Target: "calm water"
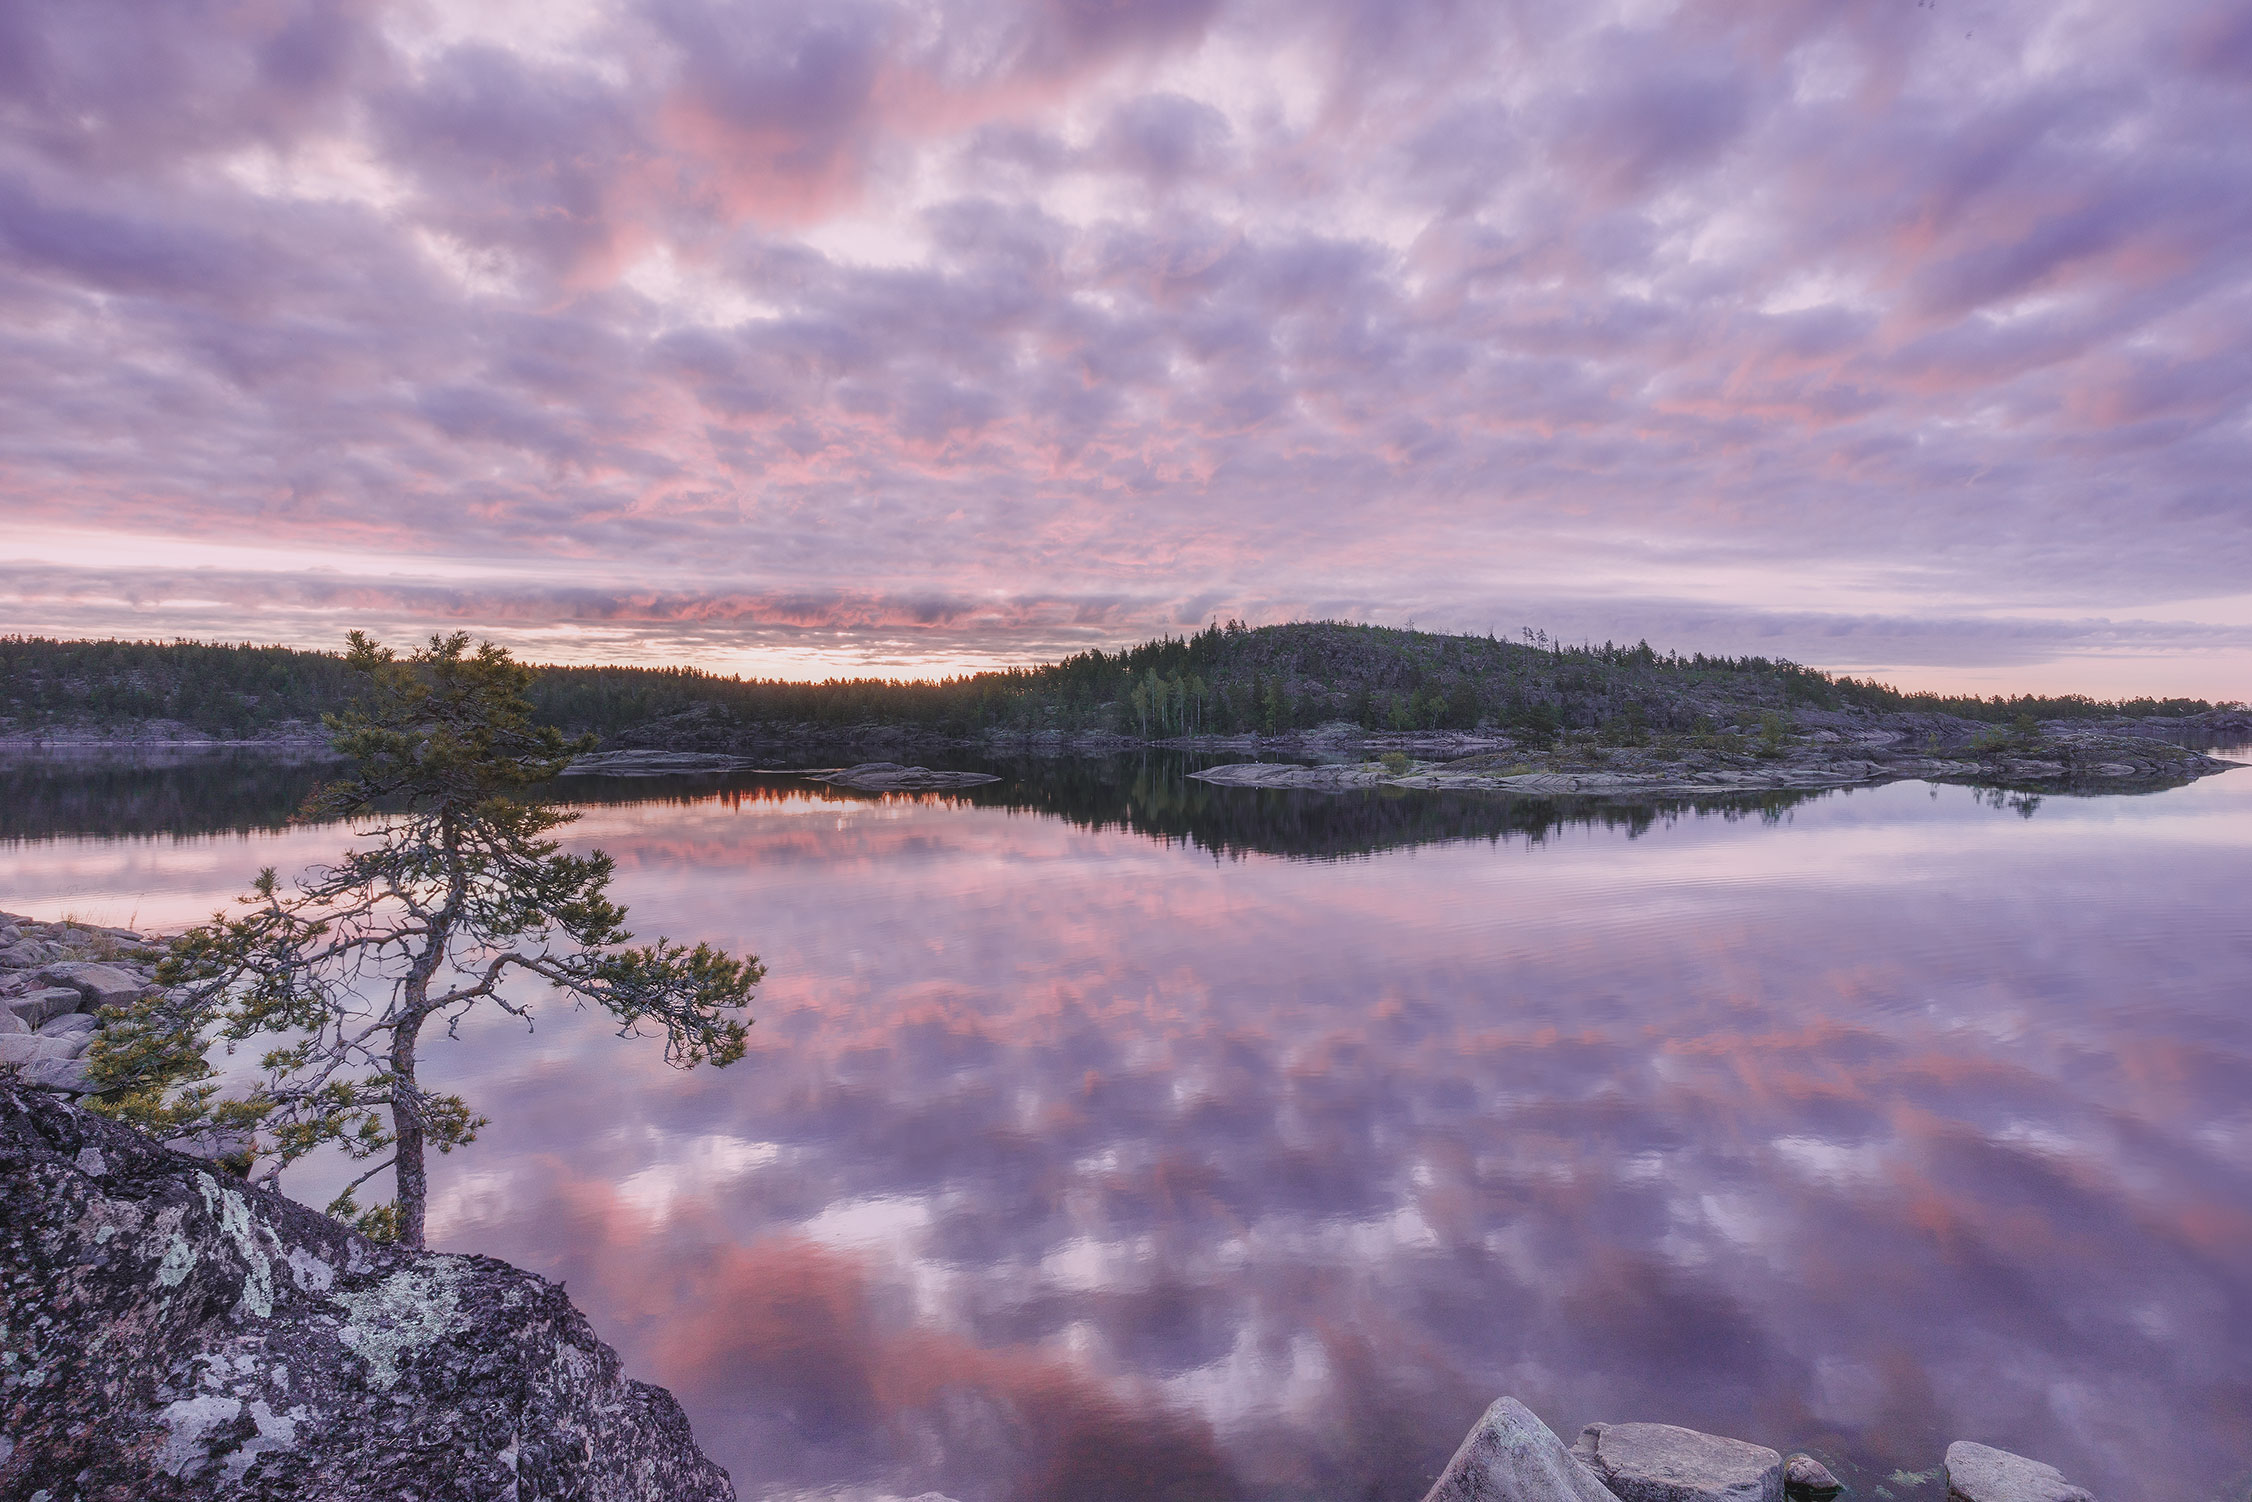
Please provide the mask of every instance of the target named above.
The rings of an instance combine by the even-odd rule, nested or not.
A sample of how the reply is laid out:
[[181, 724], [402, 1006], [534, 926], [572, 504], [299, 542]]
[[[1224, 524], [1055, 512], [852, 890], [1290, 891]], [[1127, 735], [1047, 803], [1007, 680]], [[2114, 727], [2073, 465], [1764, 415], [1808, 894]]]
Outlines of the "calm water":
[[[2252, 771], [2150, 796], [2013, 800], [1915, 784], [1733, 809], [1611, 812], [1427, 796], [1338, 798], [1206, 789], [1163, 765], [1030, 771], [973, 798], [854, 797], [759, 778], [588, 786], [578, 839], [612, 851], [639, 930], [757, 950], [770, 966], [748, 1061], [684, 1076], [588, 1016], [551, 1012], [533, 1036], [494, 1026], [433, 1047], [432, 1071], [495, 1118], [483, 1141], [435, 1165], [434, 1239], [559, 1277], [637, 1374], [669, 1386], [748, 1497], [1415, 1499], [1486, 1401], [1516, 1393], [1568, 1438], [1589, 1419], [1665, 1420], [1825, 1454], [1867, 1495], [1926, 1498], [1945, 1442], [1972, 1437], [2048, 1458], [2110, 1502], [2245, 1497], [2252, 1427]], [[165, 926], [201, 916], [265, 863], [293, 870], [338, 848], [339, 831], [281, 827], [310, 774], [231, 763], [127, 774], [0, 772], [0, 908]]]

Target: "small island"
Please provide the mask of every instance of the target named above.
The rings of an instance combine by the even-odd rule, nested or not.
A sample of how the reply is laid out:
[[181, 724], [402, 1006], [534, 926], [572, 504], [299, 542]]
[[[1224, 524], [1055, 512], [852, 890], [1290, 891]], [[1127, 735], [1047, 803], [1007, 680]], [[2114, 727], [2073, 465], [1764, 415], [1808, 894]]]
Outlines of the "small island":
[[[684, 669], [534, 665], [526, 693], [540, 722], [599, 741], [566, 775], [640, 778], [783, 769], [857, 791], [964, 789], [992, 776], [964, 762], [1176, 751], [1228, 762], [1196, 774], [1212, 785], [1343, 790], [1378, 786], [1577, 797], [1817, 790], [1913, 777], [2030, 790], [2144, 790], [2184, 783], [2231, 766], [2208, 749], [2252, 742], [2252, 705], [2191, 699], [1948, 695], [1913, 691], [1769, 658], [1658, 650], [1646, 642], [1567, 643], [1533, 629], [1511, 639], [1326, 621], [1252, 627], [1229, 621], [1186, 636], [1076, 654], [1053, 663], [924, 682], [862, 679], [804, 683], [740, 679]], [[337, 655], [272, 647], [16, 639], [0, 644], [0, 750], [62, 753], [229, 747], [299, 757], [325, 752], [320, 719], [352, 704], [351, 678]]]

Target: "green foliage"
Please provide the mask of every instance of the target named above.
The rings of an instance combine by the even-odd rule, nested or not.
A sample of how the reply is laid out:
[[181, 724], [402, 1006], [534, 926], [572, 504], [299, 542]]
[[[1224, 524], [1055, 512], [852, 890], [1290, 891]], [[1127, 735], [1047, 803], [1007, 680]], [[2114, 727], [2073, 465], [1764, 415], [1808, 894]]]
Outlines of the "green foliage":
[[[821, 731], [880, 724], [966, 734], [987, 730], [1112, 730], [1150, 737], [1294, 730], [1341, 718], [1375, 729], [1469, 729], [1490, 720], [1539, 743], [1567, 729], [1605, 729], [1622, 716], [1639, 712], [1649, 732], [1687, 732], [1703, 704], [1740, 705], [1745, 720], [1773, 707], [1935, 712], [2003, 725], [2024, 714], [2039, 720], [2194, 714], [2216, 707], [2202, 700], [1962, 697], [1912, 693], [1775, 659], [1658, 652], [1646, 642], [1571, 645], [1528, 627], [1516, 641], [1321, 621], [1255, 628], [1233, 622], [1112, 652], [1089, 650], [1040, 667], [990, 671], [932, 682], [836, 678], [817, 683], [737, 679], [686, 668], [532, 666], [521, 688], [536, 723], [604, 736], [684, 714], [718, 725], [784, 725]], [[170, 718], [214, 734], [254, 734], [346, 712], [369, 685], [350, 655], [189, 642], [66, 642], [0, 637], [0, 726], [20, 729]]]
[[[363, 1215], [351, 1197], [360, 1182], [390, 1166], [397, 1186], [395, 1209], [366, 1223], [420, 1246], [426, 1186], [423, 1151], [468, 1145], [486, 1122], [456, 1096], [426, 1091], [415, 1078], [419, 1037], [429, 1020], [448, 1024], [487, 1002], [530, 1023], [531, 1004], [510, 994], [511, 979], [529, 979], [612, 1013], [622, 1035], [662, 1031], [670, 1062], [728, 1064], [743, 1056], [748, 1022], [737, 1015], [764, 974], [758, 960], [660, 942], [633, 948], [622, 909], [606, 896], [614, 865], [601, 851], [575, 856], [547, 836], [578, 816], [524, 796], [592, 743], [537, 723], [525, 694], [532, 674], [491, 643], [471, 652], [466, 635], [439, 638], [404, 660], [354, 632], [344, 661], [365, 685], [359, 704], [327, 722], [351, 772], [307, 801], [307, 816], [351, 821], [365, 842], [286, 888], [269, 867], [236, 906], [177, 939], [157, 971], [160, 988], [123, 1013], [89, 1056], [111, 1113], [174, 1133], [207, 1124], [255, 1130], [268, 1181], [306, 1154], [332, 1144], [357, 1161], [382, 1159], [340, 1197], [338, 1214]], [[220, 1099], [203, 1056], [213, 1039], [233, 1047], [264, 1039], [263, 1082], [243, 1096]]]
[[382, 1244], [395, 1244], [400, 1241], [402, 1228], [399, 1207], [395, 1202], [387, 1202], [363, 1209], [357, 1202], [353, 1190], [348, 1189], [325, 1206], [325, 1213], [352, 1226], [372, 1241]]
[[1630, 702], [1619, 714], [1605, 719], [1598, 729], [1598, 740], [1602, 745], [1618, 747], [1646, 745], [1651, 738], [1645, 710], [1641, 704]]
[[1383, 754], [1380, 758], [1380, 763], [1388, 774], [1396, 777], [1404, 775], [1409, 771], [1412, 764], [1410, 759], [1404, 752], [1392, 751]]
[[1760, 737], [1757, 754], [1771, 758], [1781, 756], [1785, 750], [1790, 726], [1787, 718], [1778, 712], [1770, 710], [1762, 714], [1759, 721]]

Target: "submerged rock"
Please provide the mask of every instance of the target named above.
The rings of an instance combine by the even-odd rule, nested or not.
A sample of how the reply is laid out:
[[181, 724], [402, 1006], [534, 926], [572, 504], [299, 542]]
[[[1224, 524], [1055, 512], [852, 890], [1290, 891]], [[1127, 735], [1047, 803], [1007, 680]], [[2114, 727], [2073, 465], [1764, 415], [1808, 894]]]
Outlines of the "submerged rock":
[[1452, 1458], [1423, 1502], [1612, 1502], [1612, 1498], [1574, 1458], [1554, 1433], [1514, 1398], [1505, 1397], [1492, 1404]]
[[1784, 1466], [1781, 1454], [1765, 1447], [1671, 1425], [1648, 1423], [1595, 1424], [1585, 1427], [1570, 1452], [1622, 1502], [1784, 1502]]
[[2004, 1450], [1960, 1440], [1947, 1447], [1944, 1468], [1950, 1502], [2095, 1502], [2090, 1492], [2066, 1481], [2057, 1468]]
[[208, 1498], [596, 1498], [656, 1502], [720, 1502], [735, 1495], [725, 1473], [698, 1453], [678, 1404], [663, 1390], [623, 1377], [618, 1359], [553, 1283], [489, 1258], [418, 1253], [377, 1245], [299, 1204], [228, 1177], [116, 1124], [0, 1076], [0, 1366], [0, 1497], [130, 1497], [155, 1502]]
[[1786, 1496], [1793, 1499], [1811, 1499], [1816, 1502], [1835, 1496], [1844, 1489], [1842, 1484], [1825, 1466], [1809, 1455], [1799, 1451], [1786, 1458], [1784, 1472], [1784, 1484]]

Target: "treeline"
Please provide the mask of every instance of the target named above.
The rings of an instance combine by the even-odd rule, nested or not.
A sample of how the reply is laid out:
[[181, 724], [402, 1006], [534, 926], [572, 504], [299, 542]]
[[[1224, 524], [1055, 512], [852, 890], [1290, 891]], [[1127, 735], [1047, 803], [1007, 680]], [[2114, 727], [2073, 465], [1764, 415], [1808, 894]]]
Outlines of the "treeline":
[[[1341, 720], [1377, 730], [1506, 728], [1534, 735], [1586, 729], [1622, 736], [1741, 727], [1772, 711], [1802, 708], [1943, 714], [1990, 722], [2191, 714], [2215, 708], [2205, 700], [2019, 696], [1983, 698], [1914, 693], [1777, 659], [1656, 652], [1647, 642], [1569, 644], [1529, 628], [1515, 638], [1461, 636], [1334, 622], [1252, 628], [1236, 621], [1111, 652], [1092, 650], [1046, 665], [926, 681], [833, 679], [817, 683], [723, 677], [691, 668], [540, 666], [531, 693], [541, 717], [568, 730], [608, 735], [690, 713], [701, 721], [829, 728], [892, 724], [955, 733], [1001, 730], [1109, 731], [1148, 737], [1290, 731]], [[246, 737], [317, 723], [351, 701], [357, 685], [336, 655], [275, 647], [191, 642], [78, 642], [0, 637], [0, 720], [9, 731], [169, 720], [215, 736]]]
[[296, 721], [317, 730], [321, 712], [346, 705], [356, 685], [338, 655], [280, 647], [176, 641], [64, 641], [18, 636], [0, 638], [0, 716], [11, 730], [33, 730], [53, 726], [109, 726], [148, 721], [172, 721], [218, 737], [249, 737]]

